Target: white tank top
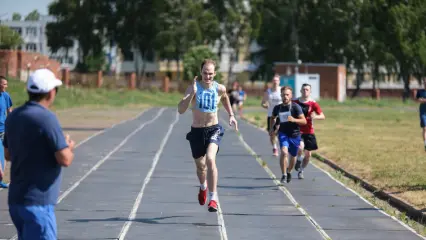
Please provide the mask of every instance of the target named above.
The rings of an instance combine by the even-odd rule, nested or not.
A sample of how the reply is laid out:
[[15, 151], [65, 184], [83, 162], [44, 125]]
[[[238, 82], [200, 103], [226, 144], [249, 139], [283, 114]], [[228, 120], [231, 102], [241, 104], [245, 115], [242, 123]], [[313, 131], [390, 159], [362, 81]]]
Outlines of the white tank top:
[[268, 111], [268, 117], [272, 116], [272, 112], [274, 107], [277, 105], [282, 103], [281, 92], [281, 87], [279, 87], [277, 91], [273, 91], [270, 89], [267, 90], [268, 94], [268, 104], [269, 102]]

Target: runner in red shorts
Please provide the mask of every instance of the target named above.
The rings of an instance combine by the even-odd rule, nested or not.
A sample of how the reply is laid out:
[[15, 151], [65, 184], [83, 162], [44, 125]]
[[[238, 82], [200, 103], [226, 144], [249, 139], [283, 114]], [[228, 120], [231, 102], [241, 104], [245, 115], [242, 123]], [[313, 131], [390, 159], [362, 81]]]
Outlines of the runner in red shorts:
[[[314, 135], [313, 120], [324, 120], [325, 116], [320, 107], [318, 103], [314, 100], [310, 98], [311, 92], [311, 85], [305, 83], [302, 85], [301, 92], [302, 96], [299, 98], [293, 101], [301, 106], [303, 112], [307, 120], [307, 124], [299, 127], [302, 134], [302, 140], [304, 144], [299, 148], [297, 161], [295, 166], [295, 170], [298, 171], [298, 179], [304, 179], [303, 172], [309, 163], [311, 152], [318, 149], [315, 133]], [[302, 149], [303, 145], [304, 145], [304, 157], [302, 157], [303, 150]]]

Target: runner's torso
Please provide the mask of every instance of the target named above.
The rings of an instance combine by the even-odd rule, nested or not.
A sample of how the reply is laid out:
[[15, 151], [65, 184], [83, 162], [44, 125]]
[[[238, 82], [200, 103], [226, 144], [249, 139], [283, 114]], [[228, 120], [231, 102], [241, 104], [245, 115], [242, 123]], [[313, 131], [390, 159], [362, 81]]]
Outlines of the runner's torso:
[[320, 111], [318, 104], [315, 100], [310, 99], [307, 101], [303, 101], [303, 100], [299, 98], [292, 101], [296, 103], [301, 107], [307, 121], [307, 124], [305, 125], [300, 126], [300, 130], [302, 134], [314, 134], [313, 120], [311, 117], [312, 112]]
[[209, 89], [203, 87], [201, 83], [197, 80], [197, 91], [192, 102], [192, 106], [193, 120], [192, 127], [200, 128], [201, 127], [207, 127], [218, 124], [217, 108], [219, 100], [220, 100], [218, 87], [219, 85], [215, 80]]
[[272, 90], [270, 87], [267, 91], [268, 95], [268, 117], [272, 116], [272, 112], [275, 106], [282, 103], [281, 92], [281, 87], [278, 87], [276, 91], [272, 91]]

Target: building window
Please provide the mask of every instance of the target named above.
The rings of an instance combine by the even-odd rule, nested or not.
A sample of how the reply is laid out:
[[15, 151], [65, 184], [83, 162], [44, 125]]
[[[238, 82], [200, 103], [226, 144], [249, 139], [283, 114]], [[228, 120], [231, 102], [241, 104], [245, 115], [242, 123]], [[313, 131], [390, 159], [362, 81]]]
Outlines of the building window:
[[26, 35], [31, 36], [35, 36], [33, 37], [37, 36], [37, 28], [35, 27], [27, 27], [26, 30]]
[[9, 28], [15, 31], [19, 34], [22, 35], [22, 28], [16, 27], [11, 27]]
[[26, 46], [26, 51], [28, 51], [35, 52], [37, 49], [37, 45], [34, 43], [27, 43]]

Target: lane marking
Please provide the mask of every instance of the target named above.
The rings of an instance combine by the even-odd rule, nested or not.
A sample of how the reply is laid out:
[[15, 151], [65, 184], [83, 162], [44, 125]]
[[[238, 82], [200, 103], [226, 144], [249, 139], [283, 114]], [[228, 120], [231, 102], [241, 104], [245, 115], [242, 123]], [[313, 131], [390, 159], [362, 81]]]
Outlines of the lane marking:
[[119, 123], [114, 124], [107, 128], [97, 132], [91, 135], [87, 138], [77, 144], [75, 147], [76, 148], [85, 143], [91, 139], [102, 133], [106, 132], [117, 126], [125, 123], [131, 121], [135, 120], [142, 116], [145, 112], [151, 109], [152, 108], [147, 108], [149, 109], [145, 109], [140, 113], [136, 116], [132, 118], [118, 122]]
[[217, 213], [218, 223], [219, 226], [218, 226], [221, 238], [221, 240], [228, 240], [228, 238], [225, 223], [222, 210], [220, 206], [219, 194], [217, 192], [218, 209]]
[[[78, 148], [81, 145], [85, 143], [95, 137], [117, 126], [125, 123], [131, 121], [135, 120], [140, 117], [147, 111], [151, 109], [152, 108], [149, 108], [145, 109], [140, 113], [136, 116], [132, 118], [125, 120], [123, 120], [115, 124], [111, 125], [111, 126], [100, 131], [98, 131], [88, 137], [77, 144], [75, 145], [74, 149]], [[1, 191], [4, 189], [2, 188], [0, 190]]]
[[[74, 190], [77, 186], [93, 172], [99, 168], [108, 158], [117, 151], [135, 134], [139, 131], [143, 129], [146, 125], [151, 123], [153, 122], [161, 116], [165, 109], [166, 108], [161, 108], [158, 112], [156, 116], [152, 119], [148, 121], [143, 123], [136, 129], [128, 135], [127, 136], [123, 141], [102, 159], [94, 166], [82, 177], [77, 181], [69, 188], [64, 192], [61, 195], [58, 199], [57, 204], [58, 204]], [[16, 240], [18, 236], [16, 234], [15, 236], [10, 239], [12, 240]]]
[[[331, 238], [324, 230], [301, 206], [295, 199], [291, 193], [283, 186], [274, 174], [266, 164], [264, 164], [264, 161], [260, 159], [256, 153], [247, 143], [242, 136], [242, 135], [240, 131], [239, 134], [237, 132], [237, 137], [238, 137], [240, 141], [246, 149], [256, 160], [261, 167], [265, 170], [272, 180], [282, 192], [283, 192], [296, 208], [298, 210], [304, 215], [320, 234], [322, 238], [327, 240], [331, 240]], [[228, 129], [230, 129], [227, 122], [222, 119], [220, 119]]]
[[[408, 230], [415, 234], [422, 239], [426, 240], [426, 237], [422, 236], [411, 227], [395, 217], [391, 215], [390, 215], [376, 206], [372, 203], [370, 202], [357, 192], [354, 190], [350, 188], [340, 181], [333, 177], [330, 173], [325, 170], [324, 170], [314, 163], [310, 162], [314, 167], [323, 172], [333, 180], [342, 186], [346, 189], [353, 193], [365, 202], [383, 214], [389, 217], [399, 223], [403, 226]], [[268, 132], [264, 129], [259, 127], [247, 121], [244, 121], [250, 126], [256, 128], [266, 133]]]
[[118, 237], [118, 240], [123, 240], [126, 236], [133, 222], [136, 217], [137, 211], [141, 203], [142, 198], [146, 187], [149, 182], [158, 162], [166, 144], [172, 132], [174, 125], [178, 122], [179, 118], [179, 114], [177, 111], [175, 120], [171, 123], [166, 134], [161, 143], [160, 146], [155, 155], [150, 169], [144, 180], [142, 187], [136, 198], [136, 199], [129, 215], [128, 219], [124, 224], [122, 228]]

